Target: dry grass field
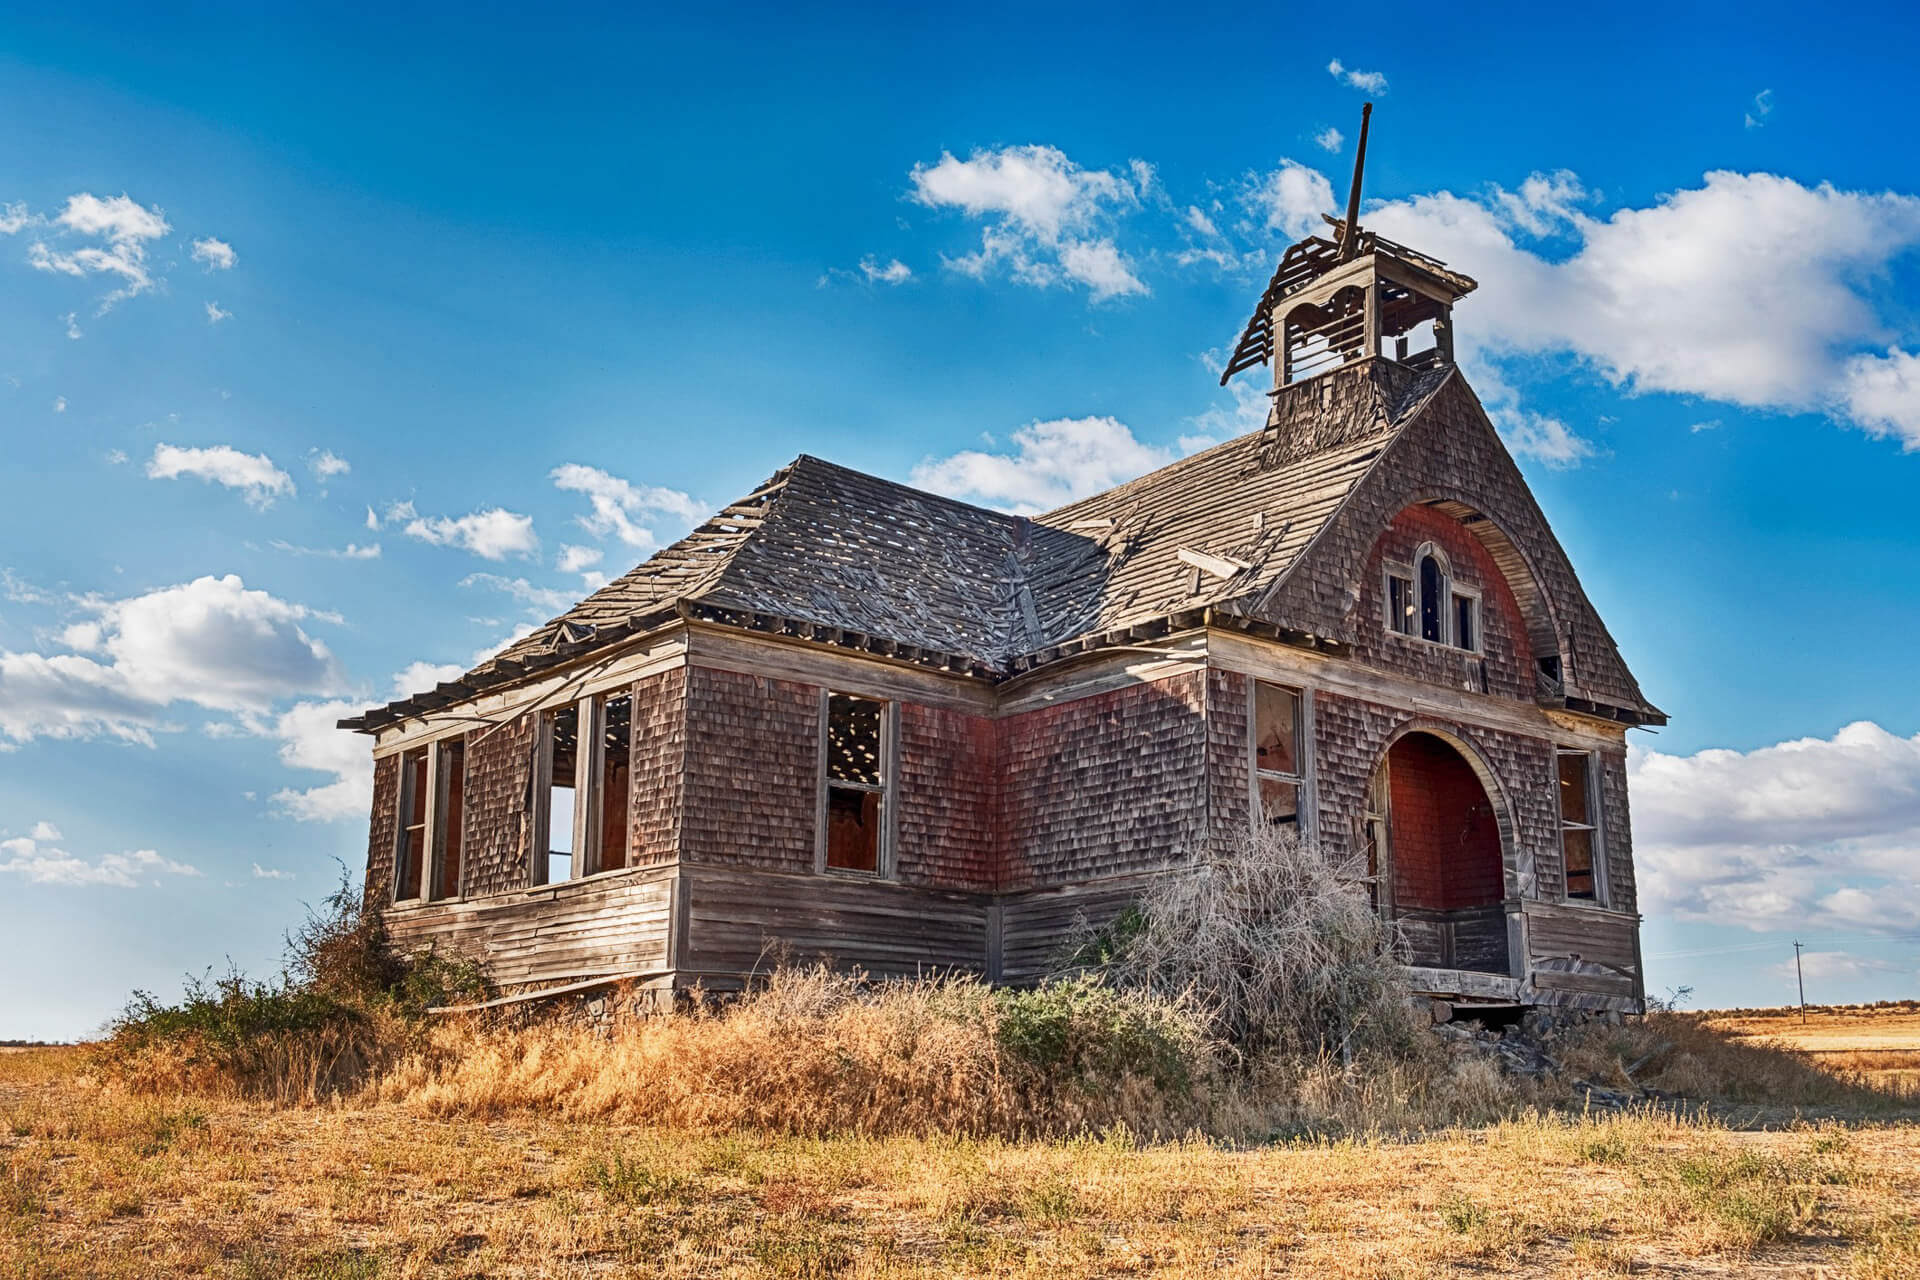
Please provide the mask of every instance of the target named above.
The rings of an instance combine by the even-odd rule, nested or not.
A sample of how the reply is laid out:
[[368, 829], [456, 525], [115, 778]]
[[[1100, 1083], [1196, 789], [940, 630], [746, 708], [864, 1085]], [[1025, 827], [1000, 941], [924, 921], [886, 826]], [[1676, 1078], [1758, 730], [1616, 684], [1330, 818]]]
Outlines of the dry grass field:
[[1920, 1001], [1872, 1005], [1808, 1007], [1804, 1012], [1798, 1009], [1732, 1010], [1708, 1014], [1708, 1025], [1750, 1041], [1777, 1044], [1808, 1054], [1820, 1065], [1833, 1071], [1857, 1074], [1882, 1089], [1909, 1097], [1920, 1097]]
[[24, 1277], [719, 1276], [1240, 1276], [1733, 1275], [1920, 1276], [1920, 1128], [1895, 1118], [1747, 1131], [1653, 1115], [1595, 1118], [1527, 1113], [1501, 1123], [1398, 1139], [1364, 1136], [1239, 1147], [1197, 1139], [1145, 1145], [1124, 1135], [1021, 1144], [997, 1139], [798, 1137], [760, 1131], [704, 1132], [563, 1118], [537, 1109], [474, 1117], [395, 1100], [298, 1107], [192, 1097], [139, 1097], [91, 1081], [84, 1050], [37, 1049], [0, 1056], [0, 1275]]

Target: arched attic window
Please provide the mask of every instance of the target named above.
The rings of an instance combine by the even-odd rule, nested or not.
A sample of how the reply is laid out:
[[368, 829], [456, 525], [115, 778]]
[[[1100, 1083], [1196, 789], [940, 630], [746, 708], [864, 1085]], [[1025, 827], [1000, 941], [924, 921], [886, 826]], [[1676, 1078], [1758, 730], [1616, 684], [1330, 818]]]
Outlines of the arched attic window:
[[1446, 643], [1447, 615], [1450, 575], [1441, 552], [1429, 544], [1421, 549], [1416, 559], [1419, 599], [1419, 621], [1421, 638], [1437, 643]]
[[1415, 550], [1411, 567], [1387, 565], [1385, 595], [1387, 628], [1395, 633], [1472, 652], [1480, 652], [1480, 590], [1456, 583], [1446, 553], [1436, 544], [1428, 541]]

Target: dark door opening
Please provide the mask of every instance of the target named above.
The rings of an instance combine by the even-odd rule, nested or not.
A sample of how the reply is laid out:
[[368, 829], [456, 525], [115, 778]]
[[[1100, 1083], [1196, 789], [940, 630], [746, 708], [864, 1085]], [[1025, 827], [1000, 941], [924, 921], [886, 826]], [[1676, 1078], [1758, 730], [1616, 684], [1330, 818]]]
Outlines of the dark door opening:
[[1394, 743], [1384, 763], [1392, 866], [1392, 901], [1411, 965], [1505, 974], [1509, 965], [1502, 841], [1494, 805], [1471, 765], [1452, 745], [1434, 734], [1414, 732]]

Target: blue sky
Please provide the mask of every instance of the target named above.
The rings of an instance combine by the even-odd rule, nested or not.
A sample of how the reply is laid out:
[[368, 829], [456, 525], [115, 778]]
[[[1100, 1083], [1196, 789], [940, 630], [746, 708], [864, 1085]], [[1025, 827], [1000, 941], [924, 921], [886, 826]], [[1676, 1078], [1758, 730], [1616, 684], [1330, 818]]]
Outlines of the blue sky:
[[486, 10], [197, 8], [188, 18], [109, 4], [0, 18], [0, 733], [0, 1036], [89, 1032], [137, 985], [165, 992], [208, 964], [271, 969], [285, 928], [365, 851], [363, 740], [330, 732], [332, 715], [474, 659], [804, 451], [1005, 507], [1046, 506], [1250, 426], [1260, 374], [1221, 392], [1216, 372], [1281, 248], [1343, 195], [1361, 101], [1376, 100], [1368, 220], [1483, 281], [1457, 313], [1464, 360], [1649, 695], [1674, 717], [1660, 735], [1633, 735], [1650, 987], [1691, 984], [1708, 1004], [1788, 1000], [1792, 936], [1810, 942], [1809, 995], [1837, 1000], [1913, 995], [1920, 958], [1920, 709], [1911, 512], [1920, 446], [1920, 172], [1897, 144], [1916, 20], [1892, 7], [1835, 25], [1755, 6], [1578, 15], [1373, 10], [1346, 25], [1230, 7], [889, 12]]

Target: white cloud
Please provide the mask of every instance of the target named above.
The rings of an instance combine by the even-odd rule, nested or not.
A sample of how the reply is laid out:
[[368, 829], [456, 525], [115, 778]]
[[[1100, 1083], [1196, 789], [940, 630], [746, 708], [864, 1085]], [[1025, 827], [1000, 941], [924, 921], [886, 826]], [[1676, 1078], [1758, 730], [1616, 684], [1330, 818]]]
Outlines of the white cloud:
[[192, 241], [190, 255], [194, 260], [203, 263], [208, 271], [230, 269], [236, 264], [237, 256], [231, 245], [216, 238], [208, 237]]
[[232, 313], [224, 309], [215, 301], [210, 300], [203, 304], [209, 325], [218, 323], [232, 317]]
[[[418, 659], [396, 674], [390, 686], [392, 699], [402, 699], [419, 693], [433, 690], [438, 684], [455, 681], [465, 674], [468, 668], [460, 664], [437, 664]], [[484, 656], [491, 656], [492, 649]]]
[[[364, 820], [370, 805], [373, 767], [370, 746], [363, 736], [337, 728], [337, 720], [357, 715], [366, 708], [357, 702], [335, 700], [296, 703], [272, 722], [271, 735], [279, 740], [278, 759], [289, 768], [334, 775], [331, 781], [314, 787], [281, 789], [270, 798], [271, 808], [298, 821]], [[431, 681], [412, 690], [431, 687]]]
[[647, 551], [661, 544], [652, 526], [662, 517], [679, 529], [698, 523], [706, 513], [688, 494], [664, 487], [637, 485], [600, 469], [583, 464], [571, 463], [555, 468], [549, 476], [558, 489], [587, 495], [592, 512], [576, 518], [581, 527], [598, 536], [617, 536], [625, 545]]
[[75, 739], [110, 737], [151, 746], [166, 708], [177, 701], [244, 715], [259, 714], [280, 698], [344, 688], [344, 675], [327, 647], [307, 634], [301, 623], [326, 616], [258, 590], [247, 590], [239, 577], [208, 577], [117, 601], [81, 600], [86, 617], [60, 633], [64, 646], [74, 652], [54, 654], [0, 652], [0, 736], [17, 745], [40, 737]]
[[1842, 365], [1837, 396], [1847, 417], [1873, 435], [1897, 437], [1906, 451], [1920, 450], [1920, 356], [1891, 347], [1884, 356], [1863, 353], [1850, 358]]
[[11, 235], [42, 221], [36, 216], [31, 214], [24, 202], [0, 204], [0, 235]]
[[1851, 981], [1878, 974], [1907, 972], [1902, 967], [1880, 959], [1859, 956], [1843, 951], [1805, 951], [1798, 961], [1801, 972], [1796, 973], [1796, 960], [1788, 959], [1773, 966], [1772, 973], [1783, 980], [1793, 980], [1801, 976], [1810, 981], [1823, 982]]
[[308, 456], [308, 466], [317, 479], [324, 480], [349, 473], [351, 469], [350, 463], [329, 450], [311, 449]]
[[372, 506], [367, 505], [364, 524], [369, 531], [377, 531], [380, 527], [380, 518]]
[[1328, 63], [1327, 70], [1337, 80], [1353, 88], [1372, 94], [1385, 94], [1388, 90], [1388, 82], [1385, 74], [1375, 71], [1363, 71], [1346, 67], [1339, 58], [1335, 58]]
[[556, 614], [564, 611], [577, 602], [577, 594], [565, 590], [537, 587], [525, 578], [511, 578], [489, 573], [473, 573], [460, 581], [462, 587], [485, 586], [501, 591], [526, 604]]
[[99, 310], [103, 313], [120, 301], [151, 289], [154, 283], [147, 264], [147, 245], [172, 231], [160, 209], [142, 206], [124, 194], [102, 199], [87, 192], [70, 196], [64, 209], [50, 224], [66, 235], [92, 239], [98, 242], [67, 250], [53, 248], [46, 241], [37, 241], [29, 247], [28, 262], [39, 270], [81, 278], [91, 275], [115, 276], [120, 286], [103, 298]]
[[69, 312], [62, 317], [65, 328], [66, 336], [71, 340], [80, 340], [84, 335], [83, 330], [77, 325], [77, 313]]
[[68, 406], [68, 402], [64, 396], [56, 396], [52, 404], [52, 411], [57, 414], [65, 412]]
[[434, 545], [459, 547], [489, 560], [500, 560], [510, 556], [532, 556], [539, 548], [531, 517], [499, 508], [491, 508], [458, 517], [412, 517], [403, 529], [407, 535]]
[[1177, 456], [1172, 450], [1140, 443], [1126, 425], [1109, 416], [1034, 422], [1012, 433], [1013, 454], [972, 450], [937, 459], [926, 459], [913, 469], [910, 481], [918, 487], [1023, 514], [1035, 514], [1095, 493], [1173, 461]]
[[1202, 237], [1215, 238], [1220, 234], [1216, 225], [1208, 214], [1196, 206], [1189, 206], [1186, 215], [1187, 226]]
[[1599, 454], [1590, 441], [1578, 435], [1560, 419], [1507, 406], [1489, 408], [1489, 415], [1514, 454], [1535, 459], [1556, 470], [1570, 469]]
[[1260, 221], [1266, 231], [1293, 240], [1324, 229], [1322, 216], [1334, 209], [1334, 194], [1329, 180], [1322, 173], [1284, 157], [1278, 167], [1269, 173], [1252, 175], [1242, 196], [1243, 202]]
[[555, 566], [560, 572], [573, 573], [582, 572], [600, 563], [605, 553], [599, 548], [566, 544], [562, 544]]
[[1772, 89], [1763, 89], [1754, 96], [1748, 109], [1744, 115], [1744, 127], [1750, 130], [1764, 127], [1767, 117], [1772, 113], [1774, 93]]
[[912, 278], [912, 270], [897, 258], [891, 260], [883, 265], [873, 256], [869, 255], [860, 261], [859, 268], [868, 282], [892, 285], [903, 284]]
[[380, 558], [382, 553], [380, 543], [364, 545], [349, 543], [343, 548], [318, 548], [302, 546], [275, 539], [270, 544], [277, 550], [295, 555], [347, 560], [371, 560]]
[[1075, 282], [1088, 288], [1094, 301], [1149, 292], [1105, 228], [1117, 214], [1137, 207], [1154, 180], [1151, 167], [1135, 160], [1125, 174], [1081, 168], [1056, 147], [1012, 146], [994, 150], [976, 150], [964, 161], [946, 152], [937, 163], [916, 165], [910, 175], [913, 199], [927, 207], [956, 209], [984, 223], [980, 250], [945, 262], [950, 268], [980, 279], [1002, 268], [1016, 281], [1039, 287]]
[[191, 476], [241, 491], [248, 505], [262, 510], [270, 506], [276, 498], [294, 494], [295, 486], [289, 475], [276, 467], [266, 455], [248, 455], [226, 445], [203, 448], [186, 448], [160, 443], [145, 471], [149, 478], [168, 479]]
[[1857, 722], [1827, 739], [1798, 739], [1745, 752], [1710, 750], [1683, 757], [1635, 748], [1628, 761], [1642, 906], [1681, 917], [1764, 930], [1827, 928], [1851, 932], [1898, 933], [1920, 931], [1920, 737], [1900, 738], [1870, 722]]
[[[1365, 215], [1369, 227], [1440, 257], [1479, 280], [1483, 288], [1466, 306], [1459, 329], [1463, 362], [1559, 352], [1573, 353], [1629, 392], [1665, 392], [1700, 396], [1749, 408], [1828, 412], [1920, 448], [1920, 409], [1915, 408], [1914, 356], [1895, 347], [1883, 355], [1862, 353], [1890, 336], [1864, 290], [1893, 260], [1920, 244], [1920, 197], [1850, 192], [1765, 174], [1708, 173], [1701, 187], [1672, 192], [1646, 208], [1623, 208], [1600, 220], [1582, 211], [1589, 197], [1573, 174], [1534, 174], [1521, 188], [1468, 199], [1445, 192], [1377, 206]], [[1572, 253], [1550, 259], [1522, 243], [1548, 237], [1572, 243]]]
[[32, 836], [0, 840], [0, 873], [12, 873], [33, 884], [135, 888], [142, 878], [152, 881], [155, 876], [199, 877], [202, 872], [190, 865], [170, 860], [149, 849], [103, 855], [90, 861], [49, 845], [62, 839], [57, 830], [47, 823], [39, 823]]
[[293, 872], [275, 868], [265, 868], [256, 861], [252, 865], [252, 874], [254, 878], [272, 880], [290, 880], [296, 877]]
[[1344, 141], [1344, 134], [1337, 128], [1330, 126], [1315, 134], [1313, 141], [1323, 149], [1331, 153], [1338, 153], [1342, 148]]

